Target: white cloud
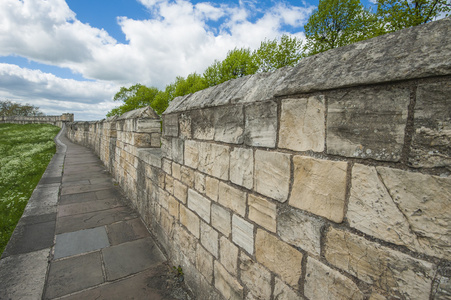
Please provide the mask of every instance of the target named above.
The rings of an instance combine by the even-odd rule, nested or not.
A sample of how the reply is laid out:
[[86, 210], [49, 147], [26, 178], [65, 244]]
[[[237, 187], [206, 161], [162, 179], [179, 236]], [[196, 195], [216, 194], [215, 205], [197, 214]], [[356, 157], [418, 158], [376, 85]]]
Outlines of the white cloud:
[[112, 100], [113, 95], [117, 92], [119, 86], [104, 82], [79, 81], [59, 78], [52, 74], [43, 72], [39, 70], [33, 70], [19, 67], [15, 65], [0, 63], [0, 98], [29, 103], [38, 106], [47, 114], [60, 114], [66, 112], [77, 112], [79, 119], [88, 119], [88, 114], [94, 115], [98, 118], [103, 118], [108, 111], [115, 106]]
[[[194, 72], [200, 73], [216, 59], [224, 59], [228, 51], [236, 47], [244, 47], [257, 48], [265, 38], [272, 39], [282, 35], [284, 26], [291, 26], [299, 37], [303, 37], [300, 26], [304, 24], [314, 7], [300, 7], [280, 3], [259, 12], [257, 1], [242, 1], [238, 4], [215, 4], [211, 2], [201, 2], [194, 4], [186, 0], [169, 1], [165, 0], [138, 0], [149, 10], [149, 20], [135, 20], [125, 17], [118, 18], [118, 23], [126, 37], [127, 44], [120, 44], [104, 30], [92, 27], [79, 21], [64, 0], [1, 0], [0, 5], [0, 56], [16, 55], [24, 57], [30, 60], [61, 67], [67, 67], [89, 79], [101, 81], [93, 83], [82, 82], [80, 88], [86, 91], [79, 99], [87, 105], [94, 105], [93, 99], [98, 99], [96, 94], [102, 88], [108, 89], [117, 85], [128, 85], [139, 83], [163, 88], [178, 76], [184, 76]], [[6, 67], [2, 66], [0, 73], [0, 82], [18, 82], [36, 92], [35, 96], [54, 101], [59, 101], [53, 96], [61, 94], [59, 89], [68, 88], [67, 98], [76, 99], [81, 93], [76, 87], [78, 83], [74, 81], [69, 84], [62, 79], [24, 69], [16, 70], [8, 76], [5, 72]], [[23, 90], [10, 88], [0, 83], [3, 93], [8, 90], [11, 95], [25, 96]], [[106, 88], [104, 80], [112, 83]], [[52, 94], [50, 87], [57, 89]], [[31, 91], [28, 96], [33, 97]]]

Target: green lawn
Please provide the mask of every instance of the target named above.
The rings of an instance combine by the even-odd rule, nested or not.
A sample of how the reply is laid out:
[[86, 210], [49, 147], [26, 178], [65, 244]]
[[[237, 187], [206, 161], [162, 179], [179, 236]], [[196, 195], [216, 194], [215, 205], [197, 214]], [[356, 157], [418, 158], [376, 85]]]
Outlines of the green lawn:
[[56, 147], [53, 140], [61, 128], [47, 124], [28, 124], [24, 125], [14, 124], [0, 124], [0, 254], [4, 251], [13, 231], [23, 212], [29, 198], [44, 172], [48, 164], [55, 153]]

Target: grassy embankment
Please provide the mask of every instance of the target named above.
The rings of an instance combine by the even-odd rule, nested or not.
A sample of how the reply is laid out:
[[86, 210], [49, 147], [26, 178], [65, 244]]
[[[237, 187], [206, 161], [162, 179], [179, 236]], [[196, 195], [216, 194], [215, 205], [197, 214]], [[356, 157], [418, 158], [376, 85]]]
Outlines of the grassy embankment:
[[14, 124], [0, 124], [0, 255], [4, 250], [8, 242], [15, 227], [18, 222], [33, 191], [43, 174], [48, 164], [56, 151], [56, 147], [53, 140], [61, 128], [47, 124], [28, 124], [24, 125]]

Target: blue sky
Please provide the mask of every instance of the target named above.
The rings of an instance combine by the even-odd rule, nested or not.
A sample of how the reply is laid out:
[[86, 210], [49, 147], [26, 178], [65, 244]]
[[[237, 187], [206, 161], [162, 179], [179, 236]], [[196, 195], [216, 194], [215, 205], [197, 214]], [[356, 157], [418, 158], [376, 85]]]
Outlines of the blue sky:
[[318, 1], [257, 1], [253, 0], [231, 1], [108, 0], [0, 0], [0, 100], [8, 99], [38, 106], [47, 114], [56, 115], [66, 112], [74, 113], [77, 120], [101, 120], [109, 110], [120, 103], [113, 103], [112, 98], [121, 86], [129, 86], [136, 83], [162, 88], [174, 81], [176, 76], [184, 76], [194, 72], [200, 73], [216, 59], [222, 60], [229, 50], [239, 47], [249, 47], [255, 50], [265, 38], [274, 39], [287, 32], [303, 39], [303, 27], [309, 16], [318, 5]]

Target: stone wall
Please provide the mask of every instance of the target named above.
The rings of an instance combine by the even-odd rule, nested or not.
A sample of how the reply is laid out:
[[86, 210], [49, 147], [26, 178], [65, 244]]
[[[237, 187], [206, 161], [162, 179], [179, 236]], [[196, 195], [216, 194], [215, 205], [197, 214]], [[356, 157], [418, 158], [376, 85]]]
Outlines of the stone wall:
[[200, 299], [448, 299], [451, 295], [451, 35], [451, 19], [445, 19], [302, 59], [298, 66], [241, 78], [174, 100], [164, 114], [160, 149], [159, 117], [147, 108], [131, 112], [118, 118], [88, 123], [71, 123], [67, 133], [71, 139], [94, 148], [117, 179], [174, 264], [182, 267], [186, 282]]
[[60, 116], [0, 116], [0, 123], [8, 123], [21, 124], [38, 123], [42, 123], [51, 124], [57, 126], [61, 128], [63, 123], [70, 122], [74, 122], [74, 114], [69, 113], [65, 113]]

